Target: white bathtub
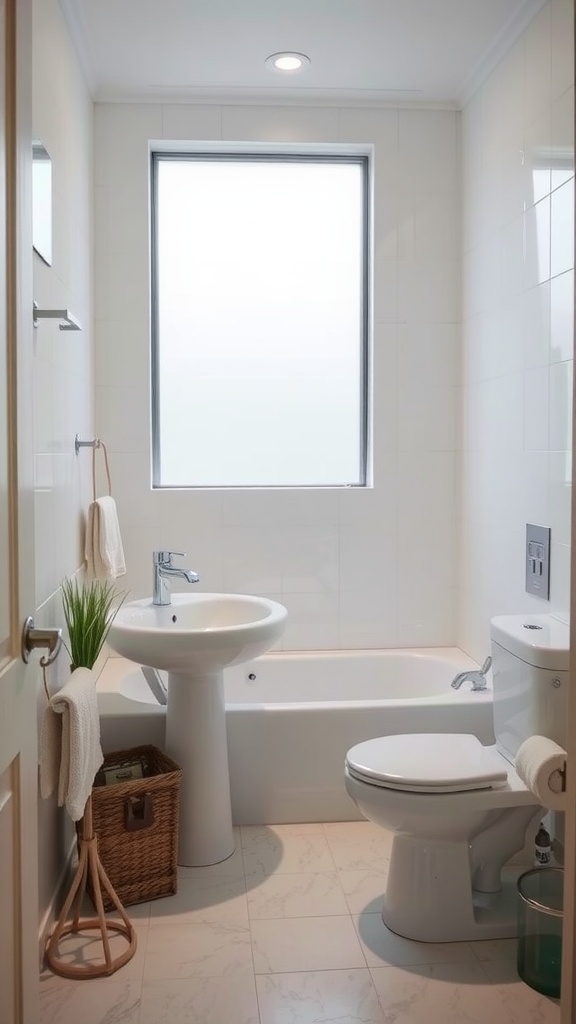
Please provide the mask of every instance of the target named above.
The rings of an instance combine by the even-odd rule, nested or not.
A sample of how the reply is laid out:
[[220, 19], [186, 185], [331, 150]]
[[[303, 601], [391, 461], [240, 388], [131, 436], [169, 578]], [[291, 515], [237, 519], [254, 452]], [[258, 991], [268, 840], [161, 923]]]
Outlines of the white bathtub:
[[[294, 653], [274, 653], [229, 670], [225, 675], [228, 742], [233, 815], [236, 824], [349, 820], [360, 817], [355, 806], [346, 793], [343, 780], [344, 756], [349, 748], [360, 741], [380, 735], [426, 732], [472, 732], [484, 743], [493, 743], [491, 690], [472, 694], [468, 683], [456, 692], [450, 686], [451, 679], [462, 669], [477, 668], [477, 664], [456, 648]], [[150, 742], [163, 746], [165, 710], [156, 703], [138, 667], [120, 658], [109, 658], [97, 684], [104, 751]]]

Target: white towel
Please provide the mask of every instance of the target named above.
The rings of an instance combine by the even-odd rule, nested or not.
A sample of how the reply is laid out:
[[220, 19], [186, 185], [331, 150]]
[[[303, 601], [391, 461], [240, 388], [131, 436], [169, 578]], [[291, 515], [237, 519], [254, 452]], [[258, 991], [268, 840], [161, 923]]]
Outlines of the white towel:
[[100, 580], [113, 579], [126, 573], [126, 567], [115, 500], [110, 496], [104, 496], [92, 502], [89, 507], [86, 532], [85, 551], [88, 578], [95, 578]]
[[46, 799], [57, 786], [59, 807], [64, 805], [75, 822], [82, 817], [87, 799], [90, 795], [94, 778], [104, 759], [100, 741], [100, 725], [97, 704], [95, 678], [92, 672], [85, 668], [78, 668], [72, 675], [65, 685], [50, 700], [43, 718], [40, 742], [40, 770], [41, 794]]
[[567, 755], [566, 751], [553, 741], [543, 736], [534, 735], [523, 742], [518, 749], [515, 760], [515, 767], [518, 775], [545, 808], [556, 810], [565, 810], [566, 798], [563, 773], [565, 772]]

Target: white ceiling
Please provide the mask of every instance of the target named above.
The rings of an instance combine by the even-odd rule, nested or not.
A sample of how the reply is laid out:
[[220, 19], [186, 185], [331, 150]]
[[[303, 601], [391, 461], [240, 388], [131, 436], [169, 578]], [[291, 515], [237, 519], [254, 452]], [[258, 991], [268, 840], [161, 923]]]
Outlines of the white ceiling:
[[[227, 99], [268, 102], [307, 101], [365, 104], [370, 103], [460, 104], [485, 66], [492, 66], [507, 46], [541, 6], [545, 0], [60, 0], [95, 100], [159, 98], [165, 101]], [[311, 63], [305, 70], [291, 77], [269, 70], [264, 63], [267, 56], [282, 49], [307, 53]]]

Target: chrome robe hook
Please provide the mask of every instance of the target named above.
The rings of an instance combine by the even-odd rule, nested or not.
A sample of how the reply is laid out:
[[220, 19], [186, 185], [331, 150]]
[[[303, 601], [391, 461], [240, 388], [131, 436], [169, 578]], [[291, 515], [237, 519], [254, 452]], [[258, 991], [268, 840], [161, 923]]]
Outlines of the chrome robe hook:
[[44, 668], [52, 664], [58, 656], [62, 643], [62, 630], [58, 628], [47, 628], [43, 629], [34, 627], [34, 620], [32, 616], [28, 616], [23, 627], [21, 641], [21, 656], [24, 663], [28, 664], [31, 651], [37, 648], [46, 648], [49, 653], [49, 657], [43, 656], [40, 660], [40, 666]]

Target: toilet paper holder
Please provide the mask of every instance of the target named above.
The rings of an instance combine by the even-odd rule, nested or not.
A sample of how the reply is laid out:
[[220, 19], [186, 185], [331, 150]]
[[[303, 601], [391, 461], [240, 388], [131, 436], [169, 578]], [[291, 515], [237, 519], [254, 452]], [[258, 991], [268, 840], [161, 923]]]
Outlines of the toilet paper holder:
[[560, 777], [561, 782], [561, 786], [559, 792], [563, 793], [566, 792], [566, 762], [564, 762], [564, 767], [557, 769], [555, 774], [557, 773]]

